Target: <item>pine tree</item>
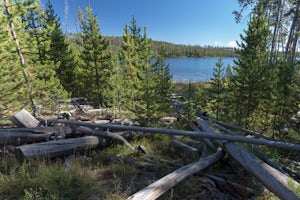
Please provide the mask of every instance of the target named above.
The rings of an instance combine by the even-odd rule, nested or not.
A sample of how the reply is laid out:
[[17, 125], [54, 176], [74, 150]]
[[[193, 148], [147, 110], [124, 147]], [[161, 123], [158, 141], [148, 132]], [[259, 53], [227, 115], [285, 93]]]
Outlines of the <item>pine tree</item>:
[[111, 67], [109, 62], [111, 57], [108, 51], [107, 51], [109, 43], [106, 41], [100, 33], [100, 30], [98, 25], [98, 21], [95, 15], [92, 14], [92, 9], [88, 7], [85, 10], [85, 16], [81, 10], [79, 10], [79, 18], [81, 25], [81, 33], [80, 35], [82, 40], [83, 50], [81, 54], [81, 57], [83, 61], [83, 65], [82, 69], [83, 71], [81, 79], [83, 86], [82, 90], [84, 95], [96, 103], [96, 106], [98, 106], [106, 104], [105, 99], [103, 95], [105, 90], [109, 87], [109, 81], [111, 74]]
[[164, 47], [160, 46], [157, 53], [156, 57], [156, 61], [154, 64], [156, 68], [156, 72], [157, 80], [155, 81], [156, 85], [155, 87], [156, 93], [156, 98], [158, 105], [158, 114], [160, 115], [164, 115], [170, 113], [171, 109], [172, 101], [171, 97], [172, 87], [172, 76], [170, 73], [170, 69], [168, 64], [166, 64], [166, 51]]
[[252, 118], [253, 111], [258, 108], [261, 98], [264, 98], [265, 93], [267, 92], [266, 87], [268, 84], [269, 73], [268, 68], [268, 45], [270, 33], [268, 24], [266, 18], [266, 12], [264, 3], [259, 3], [256, 7], [253, 16], [252, 16], [248, 25], [248, 30], [244, 32], [247, 35], [241, 37], [242, 42], [238, 44], [240, 46], [236, 51], [238, 58], [235, 62], [236, 66], [235, 69], [235, 74], [233, 79], [234, 95], [237, 112], [236, 116], [239, 123], [248, 128], [255, 118]]
[[[27, 34], [21, 31], [24, 27], [21, 20], [21, 16], [24, 16], [26, 13], [26, 9], [21, 2], [9, 1], [5, 1], [5, 3], [1, 4], [0, 17], [0, 25], [1, 29], [0, 34], [0, 77], [0, 84], [1, 104], [10, 110], [14, 111], [24, 107], [29, 104], [29, 96], [31, 91], [27, 90], [25, 78], [22, 72], [27, 70], [26, 67], [21, 63], [25, 63], [24, 58], [20, 58], [18, 55], [18, 50], [23, 52], [24, 54], [26, 38], [28, 38]], [[17, 37], [19, 45], [19, 47], [13, 39]], [[13, 36], [12, 31], [15, 31], [15, 36]], [[8, 12], [5, 6], [10, 9]], [[11, 6], [16, 4], [20, 4], [17, 6]], [[13, 29], [9, 24], [13, 24]], [[23, 45], [21, 50], [20, 45]]]
[[120, 53], [120, 62], [122, 69], [124, 84], [126, 88], [124, 95], [126, 104], [129, 111], [130, 111], [142, 121], [139, 122], [149, 125], [163, 113], [170, 111], [170, 98], [171, 78], [168, 66], [165, 65], [165, 59], [163, 56], [163, 51], [159, 51], [160, 54], [156, 59], [153, 50], [152, 41], [147, 36], [146, 28], [144, 28], [143, 37], [141, 35], [141, 29], [136, 25], [136, 21], [133, 16], [130, 26], [125, 26]]
[[[6, 30], [0, 33], [0, 37], [2, 41], [0, 47], [5, 54], [1, 54], [1, 74], [0, 72], [1, 80], [1, 94], [3, 97], [3, 104], [12, 111], [28, 105], [30, 100], [31, 104], [35, 104], [31, 99], [37, 99], [41, 104], [44, 100], [44, 98], [51, 99], [64, 96], [64, 92], [55, 76], [54, 66], [52, 62], [47, 59], [46, 52], [49, 50], [48, 47], [49, 42], [42, 36], [47, 35], [47, 31], [39, 27], [42, 20], [38, 2], [33, 0], [31, 1], [10, 1], [6, 0], [6, 4], [9, 4], [10, 12], [6, 12], [4, 7], [1, 7], [3, 16], [1, 23], [2, 30]], [[16, 35], [18, 39], [18, 46], [16, 51], [16, 49]], [[32, 107], [35, 115], [37, 115], [34, 105]], [[22, 51], [22, 59], [17, 55]], [[13, 22], [14, 27], [10, 26]], [[10, 34], [13, 30], [14, 34]]]
[[138, 98], [138, 87], [140, 86], [140, 82], [137, 75], [141, 73], [141, 53], [140, 55], [142, 37], [141, 36], [141, 30], [136, 26], [136, 21], [133, 16], [130, 26], [126, 25], [124, 29], [124, 33], [123, 33], [119, 56], [120, 63], [122, 74], [122, 78], [124, 82], [124, 86], [126, 89], [123, 95], [125, 99], [127, 109], [134, 114], [137, 104]]
[[49, 34], [50, 41], [51, 41], [50, 45], [49, 56], [50, 60], [54, 61], [54, 64], [57, 66], [56, 71], [56, 75], [59, 79], [64, 88], [70, 93], [76, 94], [76, 87], [74, 82], [76, 77], [75, 70], [77, 65], [75, 57], [67, 42], [65, 35], [64, 35], [61, 27], [60, 20], [55, 13], [52, 5], [49, 0], [48, 1], [45, 10], [45, 19], [44, 28], [47, 29], [52, 26], [53, 30]]
[[40, 101], [42, 103], [46, 100], [50, 100], [50, 102], [54, 103], [54, 100], [58, 98], [63, 98], [67, 97], [67, 94], [56, 75], [57, 64], [52, 60], [50, 54], [50, 50], [51, 40], [49, 36], [54, 29], [53, 25], [46, 24], [44, 11], [39, 6], [34, 10], [28, 10], [27, 14], [23, 20], [27, 23], [25, 27], [25, 31], [29, 33], [30, 37], [30, 52], [27, 52], [28, 64], [34, 68], [32, 74], [33, 82], [33, 86], [35, 89], [35, 95]]
[[[153, 59], [154, 55], [152, 49], [151, 40], [147, 38], [146, 28], [144, 28], [144, 35], [141, 41], [139, 48], [139, 53], [140, 61], [138, 67], [137, 77], [138, 85], [136, 85], [137, 91], [137, 105], [134, 111], [136, 116], [140, 119], [140, 121], [145, 123], [150, 126], [152, 122], [157, 116], [155, 117], [158, 106], [156, 99], [155, 88], [156, 90], [155, 77], [155, 64], [151, 63], [151, 59]], [[135, 33], [133, 30], [133, 38], [135, 37], [134, 34]]]
[[224, 73], [225, 69], [221, 58], [219, 58], [214, 68], [213, 69], [213, 77], [211, 78], [211, 82], [212, 86], [210, 90], [210, 95], [211, 93], [210, 100], [211, 98], [212, 109], [215, 115], [216, 119], [219, 119], [220, 115], [222, 112], [224, 102], [225, 84], [225, 77]]

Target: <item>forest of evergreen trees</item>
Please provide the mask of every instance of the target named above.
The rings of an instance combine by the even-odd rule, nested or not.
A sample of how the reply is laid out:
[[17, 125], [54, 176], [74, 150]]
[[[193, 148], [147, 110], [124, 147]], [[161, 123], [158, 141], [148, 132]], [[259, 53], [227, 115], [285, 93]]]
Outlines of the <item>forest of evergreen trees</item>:
[[49, 104], [58, 98], [79, 97], [86, 97], [98, 107], [113, 107], [117, 113], [125, 113], [141, 119], [144, 124], [151, 124], [154, 119], [170, 113], [171, 105], [172, 77], [165, 62], [165, 58], [182, 56], [193, 57], [202, 57], [211, 56], [215, 57], [232, 56], [238, 57], [234, 66], [224, 68], [221, 59], [216, 65], [213, 78], [210, 83], [210, 87], [198, 87], [195, 96], [189, 96], [189, 102], [210, 113], [216, 118], [233, 122], [247, 128], [258, 130], [279, 130], [299, 108], [299, 65], [297, 61], [298, 40], [300, 27], [300, 20], [299, 16], [300, 0], [295, 1], [281, 0], [259, 0], [247, 1], [239, 0], [241, 11], [234, 11], [237, 21], [241, 19], [243, 8], [253, 6], [247, 30], [241, 35], [241, 41], [235, 51], [231, 49], [182, 45], [175, 45], [163, 42], [152, 41], [147, 35], [147, 28], [138, 27], [134, 16], [124, 27], [122, 37], [104, 37], [101, 33], [97, 18], [90, 7], [78, 11], [78, 17], [80, 24], [80, 32], [76, 34], [65, 35], [62, 30], [61, 23], [49, 1], [43, 10], [38, 0], [4, 0], [1, 5], [0, 20], [0, 105], [13, 112], [25, 108], [36, 113], [38, 105]]
[[[161, 41], [158, 41], [152, 40], [153, 50], [154, 52], [158, 52], [159, 47], [161, 46], [166, 50], [165, 55], [167, 58], [174, 57], [235, 57], [236, 55], [234, 49], [234, 48], [227, 47], [223, 47], [205, 46], [204, 47], [197, 45], [190, 45], [174, 44]], [[121, 37], [104, 37], [117, 49], [120, 47], [121, 43]]]

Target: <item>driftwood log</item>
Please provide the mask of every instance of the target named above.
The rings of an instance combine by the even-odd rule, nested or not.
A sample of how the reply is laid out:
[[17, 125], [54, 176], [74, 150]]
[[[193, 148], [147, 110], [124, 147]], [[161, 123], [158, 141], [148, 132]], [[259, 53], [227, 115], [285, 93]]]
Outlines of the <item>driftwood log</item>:
[[[276, 195], [282, 199], [287, 200], [298, 200], [297, 196], [291, 191], [288, 185], [288, 181], [292, 182], [296, 187], [300, 184], [289, 177], [272, 167], [260, 160], [251, 153], [244, 148], [232, 142], [218, 141], [218, 142], [228, 154], [232, 157], [245, 169], [249, 172], [256, 178], [263, 183], [266, 188], [267, 188]], [[197, 124], [203, 128], [201, 129], [208, 132], [212, 134], [216, 133], [212, 128], [205, 123], [202, 119], [198, 119]]]
[[180, 182], [194, 174], [204, 169], [223, 157], [225, 155], [223, 151], [218, 151], [212, 155], [200, 161], [198, 161], [182, 167], [169, 174], [155, 182], [138, 192], [134, 194], [127, 198], [127, 200], [151, 200], [156, 199]]
[[50, 158], [62, 156], [74, 153], [77, 151], [88, 150], [97, 146], [98, 146], [100, 141], [98, 137], [94, 136], [87, 136], [83, 137], [67, 139], [64, 139], [56, 141], [52, 141], [41, 143], [32, 144], [16, 147], [15, 151], [15, 155], [17, 159], [20, 163], [22, 163], [26, 160], [33, 159]]
[[195, 137], [202, 138], [206, 138], [220, 140], [234, 141], [268, 146], [280, 148], [291, 150], [295, 150], [300, 151], [300, 144], [287, 143], [279, 141], [267, 140], [265, 139], [249, 138], [241, 136], [227, 135], [226, 135], [218, 133], [200, 132], [192, 131], [178, 130], [162, 128], [155, 128], [135, 126], [129, 126], [110, 124], [99, 124], [80, 122], [76, 121], [60, 120], [49, 120], [50, 122], [55, 123], [62, 123], [75, 125], [82, 126], [96, 127], [105, 129], [109, 129], [125, 131], [132, 131], [152, 133], [156, 133], [172, 135], [179, 135]]

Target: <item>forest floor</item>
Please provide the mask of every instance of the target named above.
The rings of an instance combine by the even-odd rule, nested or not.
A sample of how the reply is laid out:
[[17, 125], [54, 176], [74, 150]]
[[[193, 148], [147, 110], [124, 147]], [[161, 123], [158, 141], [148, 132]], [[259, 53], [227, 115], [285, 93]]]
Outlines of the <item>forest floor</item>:
[[[107, 146], [91, 150], [53, 159], [44, 159], [28, 161], [20, 165], [13, 155], [2, 151], [2, 157], [0, 161], [0, 199], [21, 199], [30, 200], [55, 199], [59, 200], [64, 199], [71, 199], [112, 200], [125, 199], [166, 175], [183, 166], [193, 162], [198, 161], [202, 153], [201, 148], [204, 141], [198, 140], [190, 145], [199, 150], [198, 152], [187, 152], [173, 145], [170, 136], [166, 135], [137, 132], [126, 137], [133, 147], [141, 146], [145, 147], [147, 153], [135, 152], [120, 142], [110, 141]], [[159, 198], [164, 200], [205, 199], [278, 199], [275, 195], [270, 192], [247, 172], [237, 163], [227, 155], [222, 159], [208, 167], [200, 173], [196, 173], [169, 190]], [[222, 185], [221, 183], [207, 176], [212, 175], [224, 179], [226, 183], [231, 182], [237, 183], [257, 191], [257, 194], [245, 193], [234, 188]], [[282, 152], [268, 148], [263, 148], [266, 154], [278, 162], [283, 159]], [[179, 83], [174, 85], [174, 93], [182, 93], [182, 91], [187, 91], [188, 83]], [[191, 138], [187, 137], [176, 137], [176, 140], [183, 143], [188, 143]], [[167, 127], [177, 129], [188, 128], [182, 124], [174, 124]], [[192, 83], [193, 92], [199, 83]], [[206, 155], [214, 153], [208, 149]], [[160, 126], [167, 126], [164, 124], [157, 124]], [[295, 170], [300, 171], [295, 165]], [[290, 158], [286, 154], [284, 158]]]

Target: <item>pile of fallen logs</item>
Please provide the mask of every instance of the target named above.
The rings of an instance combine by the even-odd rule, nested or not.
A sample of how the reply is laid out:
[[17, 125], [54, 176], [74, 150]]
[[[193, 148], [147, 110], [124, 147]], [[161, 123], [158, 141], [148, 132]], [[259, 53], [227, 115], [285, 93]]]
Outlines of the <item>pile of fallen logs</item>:
[[[300, 186], [296, 180], [299, 173], [280, 166], [266, 157], [259, 148], [260, 145], [268, 146], [274, 148], [279, 148], [286, 149], [290, 151], [300, 152], [300, 144], [287, 143], [270, 138], [258, 133], [240, 128], [205, 116], [197, 118], [195, 122], [190, 124], [192, 131], [161, 128], [156, 128], [115, 124], [110, 122], [102, 123], [56, 119], [38, 120], [25, 110], [21, 110], [10, 119], [18, 127], [14, 128], [0, 128], [0, 144], [7, 150], [14, 152], [16, 159], [21, 163], [30, 159], [53, 158], [71, 154], [77, 151], [88, 151], [93, 148], [107, 146], [110, 140], [119, 140], [135, 152], [141, 152], [146, 153], [146, 149], [142, 146], [133, 147], [123, 136], [129, 132], [133, 132], [159, 134], [166, 134], [171, 136], [171, 142], [173, 146], [187, 152], [201, 152], [199, 160], [181, 167], [169, 174], [154, 182], [145, 188], [131, 195], [128, 199], [156, 199], [180, 182], [194, 174], [198, 173], [222, 158], [227, 155], [241, 166], [270, 191], [282, 199], [299, 199], [291, 189], [289, 184], [293, 184], [296, 188]], [[235, 188], [255, 195], [257, 191], [233, 182], [229, 182], [213, 175], [202, 173], [202, 175], [211, 179], [222, 185]], [[201, 139], [204, 144], [198, 144], [199, 148], [193, 147], [187, 143], [197, 143], [197, 139]], [[244, 143], [250, 145], [254, 153], [252, 153], [238, 143]], [[180, 136], [189, 138], [185, 144], [175, 139]], [[232, 130], [238, 130], [248, 135], [244, 136], [238, 135]], [[208, 147], [214, 153], [206, 156]], [[300, 161], [286, 161], [298, 163]]]

